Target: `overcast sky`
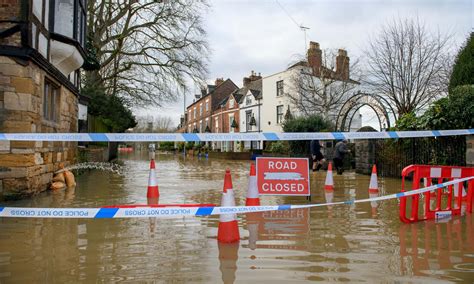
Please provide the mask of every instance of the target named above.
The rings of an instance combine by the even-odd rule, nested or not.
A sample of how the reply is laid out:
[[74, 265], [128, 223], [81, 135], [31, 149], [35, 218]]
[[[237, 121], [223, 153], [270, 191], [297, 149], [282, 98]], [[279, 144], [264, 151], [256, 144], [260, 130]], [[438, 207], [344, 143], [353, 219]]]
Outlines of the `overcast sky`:
[[[242, 79], [253, 70], [265, 76], [284, 70], [295, 57], [305, 53], [305, 37], [298, 25], [309, 27], [306, 34], [307, 40], [319, 42], [322, 49], [331, 48], [343, 48], [347, 50], [350, 57], [359, 57], [363, 65], [363, 55], [368, 45], [368, 40], [376, 35], [381, 26], [398, 17], [417, 17], [423, 21], [430, 30], [453, 34], [453, 45], [457, 48], [462, 44], [473, 29], [474, 20], [473, 0], [305, 0], [210, 0], [211, 8], [206, 14], [205, 27], [208, 33], [208, 40], [211, 50], [208, 81], [212, 83], [216, 77], [231, 78], [237, 86], [242, 86]], [[179, 118], [183, 111], [183, 98], [176, 103], [160, 109], [151, 109], [146, 112], [171, 117], [175, 126], [179, 123]], [[190, 104], [199, 87], [190, 85], [190, 91], [186, 97], [186, 105]], [[363, 120], [373, 119], [367, 117]]]

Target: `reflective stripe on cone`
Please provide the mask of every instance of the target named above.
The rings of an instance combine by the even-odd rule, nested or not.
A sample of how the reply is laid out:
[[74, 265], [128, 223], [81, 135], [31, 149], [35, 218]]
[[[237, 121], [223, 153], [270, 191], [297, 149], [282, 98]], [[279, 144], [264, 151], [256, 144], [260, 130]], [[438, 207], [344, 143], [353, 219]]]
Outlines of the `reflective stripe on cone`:
[[[238, 224], [236, 218], [236, 214], [222, 214], [219, 218], [218, 234], [217, 236], [218, 242], [227, 243], [238, 242], [240, 239]], [[232, 185], [232, 181], [230, 171], [226, 170], [224, 182], [223, 193], [221, 202], [221, 206], [225, 207], [230, 206], [235, 206], [235, 200]]]
[[326, 176], [325, 184], [324, 189], [327, 191], [333, 191], [334, 189], [333, 173], [332, 170], [332, 164], [330, 161], [329, 163]]
[[155, 162], [153, 158], [150, 163], [150, 169], [148, 185], [147, 194], [147, 198], [158, 198], [159, 196], [159, 188], [157, 182], [155, 168]]

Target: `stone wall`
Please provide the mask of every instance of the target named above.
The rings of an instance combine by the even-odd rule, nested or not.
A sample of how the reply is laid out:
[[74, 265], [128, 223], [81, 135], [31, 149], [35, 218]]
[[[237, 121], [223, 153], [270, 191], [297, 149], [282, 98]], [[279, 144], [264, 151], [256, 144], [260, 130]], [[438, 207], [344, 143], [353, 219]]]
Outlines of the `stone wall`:
[[466, 137], [466, 165], [469, 166], [474, 166], [474, 135], [472, 135]]
[[[33, 63], [27, 61], [26, 65], [22, 65], [7, 57], [0, 56], [0, 133], [34, 133], [77, 132], [77, 125], [78, 99], [72, 92], [47, 75], [43, 70]], [[0, 141], [0, 199], [8, 199], [26, 197], [46, 190], [59, 163], [63, 162], [66, 166], [75, 162], [77, 142], [7, 141]], [[43, 120], [43, 94], [45, 77], [59, 87], [60, 98], [59, 109], [59, 117], [57, 122]]]
[[372, 167], [375, 163], [375, 146], [376, 140], [355, 140], [355, 163], [356, 173], [370, 175], [371, 173]]

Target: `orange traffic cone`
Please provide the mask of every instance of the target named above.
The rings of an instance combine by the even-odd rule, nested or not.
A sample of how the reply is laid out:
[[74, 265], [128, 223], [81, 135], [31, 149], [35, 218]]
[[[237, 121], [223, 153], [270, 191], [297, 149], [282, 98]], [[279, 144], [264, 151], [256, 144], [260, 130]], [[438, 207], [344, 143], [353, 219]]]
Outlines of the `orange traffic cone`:
[[[236, 214], [221, 214], [220, 216], [217, 236], [218, 242], [227, 243], [238, 242], [240, 239], [238, 224], [236, 217]], [[223, 193], [221, 202], [221, 206], [226, 207], [231, 206], [235, 206], [235, 201], [233, 192], [231, 175], [229, 170], [226, 170], [224, 182]]]
[[326, 177], [324, 189], [327, 191], [333, 191], [334, 189], [334, 184], [332, 168], [332, 163], [330, 162], [329, 161]]
[[159, 196], [159, 189], [157, 184], [155, 168], [155, 162], [153, 158], [150, 163], [150, 170], [148, 186], [147, 194], [147, 198], [158, 198]]
[[379, 193], [377, 177], [377, 172], [376, 165], [373, 165], [372, 172], [370, 180], [369, 189], [369, 193], [377, 194]]
[[249, 180], [248, 184], [248, 188], [246, 202], [245, 206], [260, 206], [259, 192], [258, 192], [256, 175], [256, 171], [254, 163], [251, 163]]

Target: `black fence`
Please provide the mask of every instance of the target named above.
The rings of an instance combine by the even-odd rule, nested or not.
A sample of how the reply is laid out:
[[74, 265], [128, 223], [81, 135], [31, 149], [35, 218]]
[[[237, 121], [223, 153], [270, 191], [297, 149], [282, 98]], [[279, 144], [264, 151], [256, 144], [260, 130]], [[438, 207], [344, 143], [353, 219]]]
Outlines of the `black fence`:
[[403, 168], [411, 164], [446, 165], [466, 166], [466, 136], [449, 136], [449, 137], [427, 138], [409, 138], [390, 140], [376, 140], [374, 144], [374, 159], [377, 166], [378, 174], [387, 177], [400, 177]]

